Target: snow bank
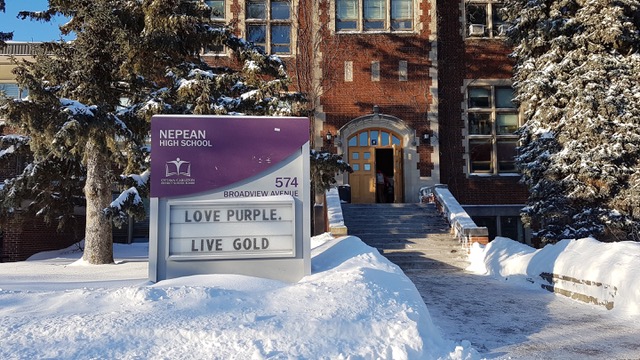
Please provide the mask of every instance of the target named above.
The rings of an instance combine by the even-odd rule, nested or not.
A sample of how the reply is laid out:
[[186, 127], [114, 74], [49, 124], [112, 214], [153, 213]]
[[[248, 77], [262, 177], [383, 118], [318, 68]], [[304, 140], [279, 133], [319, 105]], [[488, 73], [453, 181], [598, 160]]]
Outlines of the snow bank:
[[113, 250], [118, 265], [85, 265], [76, 261], [83, 254], [76, 248], [42, 254], [24, 262], [0, 264], [0, 358], [104, 358], [135, 359], [140, 358], [189, 359], [473, 359], [479, 356], [467, 341], [459, 344], [444, 339], [432, 322], [428, 311], [414, 285], [400, 269], [356, 237], [333, 238], [324, 234], [312, 240], [312, 274], [295, 284], [239, 275], [201, 275], [167, 280], [152, 284], [147, 281], [148, 244], [115, 245]]
[[471, 250], [469, 270], [490, 275], [497, 278], [521, 278], [540, 286], [549, 285], [549, 281], [539, 275], [544, 274], [555, 274], [553, 281], [570, 291], [594, 298], [603, 303], [610, 302], [615, 312], [628, 316], [640, 316], [640, 243], [632, 242], [603, 243], [589, 237], [577, 240], [564, 240], [537, 250], [521, 243], [505, 238], [498, 237], [484, 248], [476, 244]]

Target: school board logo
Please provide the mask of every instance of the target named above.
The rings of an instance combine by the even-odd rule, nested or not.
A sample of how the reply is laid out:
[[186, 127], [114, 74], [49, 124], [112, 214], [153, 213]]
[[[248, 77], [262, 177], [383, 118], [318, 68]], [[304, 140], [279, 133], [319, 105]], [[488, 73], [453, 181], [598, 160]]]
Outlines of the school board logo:
[[176, 160], [171, 161], [167, 161], [165, 165], [165, 173], [166, 177], [176, 176], [183, 175], [191, 178], [191, 162], [182, 160], [180, 158], [176, 158]]
[[191, 161], [183, 160], [178, 157], [175, 160], [165, 161], [165, 177], [160, 180], [160, 185], [195, 185], [196, 179], [192, 177], [191, 168]]

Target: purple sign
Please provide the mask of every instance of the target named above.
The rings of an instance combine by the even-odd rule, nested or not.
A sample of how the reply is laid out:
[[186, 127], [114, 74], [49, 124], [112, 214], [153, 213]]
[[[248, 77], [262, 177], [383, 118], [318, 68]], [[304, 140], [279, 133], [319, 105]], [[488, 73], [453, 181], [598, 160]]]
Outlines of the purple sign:
[[176, 116], [162, 115], [152, 117], [151, 128], [151, 197], [175, 197], [195, 194], [224, 187], [257, 175], [278, 164], [300, 150], [303, 145], [309, 141], [309, 122], [307, 118], [289, 117], [203, 116]]

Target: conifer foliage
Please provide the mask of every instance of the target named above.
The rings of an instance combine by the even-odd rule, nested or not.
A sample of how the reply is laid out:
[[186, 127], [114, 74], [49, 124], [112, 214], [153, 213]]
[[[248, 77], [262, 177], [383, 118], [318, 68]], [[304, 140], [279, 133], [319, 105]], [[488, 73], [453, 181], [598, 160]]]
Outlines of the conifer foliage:
[[[4, 42], [12, 39], [12, 33], [3, 32], [2, 30], [7, 30], [5, 29], [0, 29], [0, 47], [4, 46]], [[5, 12], [5, 2], [4, 0], [0, 0], [0, 11]]]
[[[47, 20], [56, 15], [68, 16], [71, 20], [60, 28], [63, 34], [75, 34], [74, 41], [46, 43], [33, 61], [20, 63], [15, 70], [19, 85], [29, 89], [29, 99], [6, 101], [0, 108], [0, 115], [21, 134], [33, 155], [33, 159], [21, 174], [7, 181], [0, 194], [4, 211], [17, 207], [23, 199], [31, 200], [29, 210], [50, 220], [60, 221], [73, 214], [72, 208], [80, 201], [86, 202], [86, 222], [84, 260], [92, 264], [113, 263], [111, 222], [120, 223], [129, 215], [142, 216], [144, 212], [141, 198], [147, 195], [149, 181], [147, 140], [151, 115], [157, 114], [219, 114], [296, 115], [301, 95], [287, 93], [288, 78], [283, 63], [276, 57], [268, 56], [260, 49], [234, 36], [229, 30], [211, 22], [211, 9], [202, 1], [170, 0], [98, 0], [84, 1], [50, 0], [48, 11], [21, 14], [25, 17]], [[207, 65], [199, 55], [203, 48], [222, 44], [234, 55], [232, 65], [214, 67]], [[113, 190], [116, 185], [122, 190], [114, 201]]]
[[507, 37], [517, 63], [514, 72], [514, 85], [526, 122], [520, 133], [521, 148], [517, 163], [531, 192], [522, 216], [545, 242], [554, 242], [564, 238], [578, 238], [590, 236], [606, 240], [639, 239], [640, 219], [640, 2], [636, 0], [506, 0], [504, 10], [511, 24]]

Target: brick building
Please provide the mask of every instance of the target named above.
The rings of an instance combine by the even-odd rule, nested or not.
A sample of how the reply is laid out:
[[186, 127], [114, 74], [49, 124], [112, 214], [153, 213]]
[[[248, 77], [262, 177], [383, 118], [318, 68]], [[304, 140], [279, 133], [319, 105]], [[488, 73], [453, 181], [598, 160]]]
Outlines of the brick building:
[[218, 0], [206, 2], [220, 11], [220, 20], [235, 24], [239, 35], [263, 46], [266, 51], [280, 55], [286, 61], [299, 89], [311, 95], [314, 112], [312, 142], [316, 148], [328, 149], [344, 155], [355, 171], [342, 177], [342, 183], [350, 186], [352, 202], [376, 203], [376, 173], [381, 170], [393, 184], [393, 194], [386, 199], [393, 202], [417, 202], [421, 188], [445, 183], [478, 225], [489, 227], [490, 239], [500, 234], [525, 242], [526, 234], [518, 215], [526, 199], [527, 191], [519, 182], [513, 159], [517, 142], [514, 132], [521, 124], [521, 114], [512, 102], [510, 50], [503, 43], [506, 27], [498, 13], [500, 2], [493, 0], [441, 1], [413, 0], [332, 0], [314, 1], [253, 0], [245, 2]]
[[[513, 162], [517, 138], [513, 133], [521, 123], [521, 115], [512, 102], [510, 50], [503, 44], [504, 26], [497, 10], [501, 4], [495, 0], [436, 1], [416, 0], [214, 0], [205, 2], [217, 10], [216, 21], [234, 26], [238, 35], [261, 46], [269, 53], [279, 55], [287, 64], [296, 88], [308, 94], [313, 111], [311, 139], [313, 147], [327, 149], [344, 156], [355, 171], [340, 178], [341, 183], [349, 186], [352, 202], [376, 203], [376, 171], [383, 172], [393, 185], [393, 191], [387, 197], [388, 202], [418, 202], [421, 188], [445, 184], [479, 225], [488, 227], [490, 238], [500, 235], [524, 241], [528, 238], [517, 213], [526, 201], [527, 190], [520, 184]], [[224, 47], [206, 49], [204, 57], [214, 64], [227, 56]], [[0, 76], [0, 84], [11, 82]]]

